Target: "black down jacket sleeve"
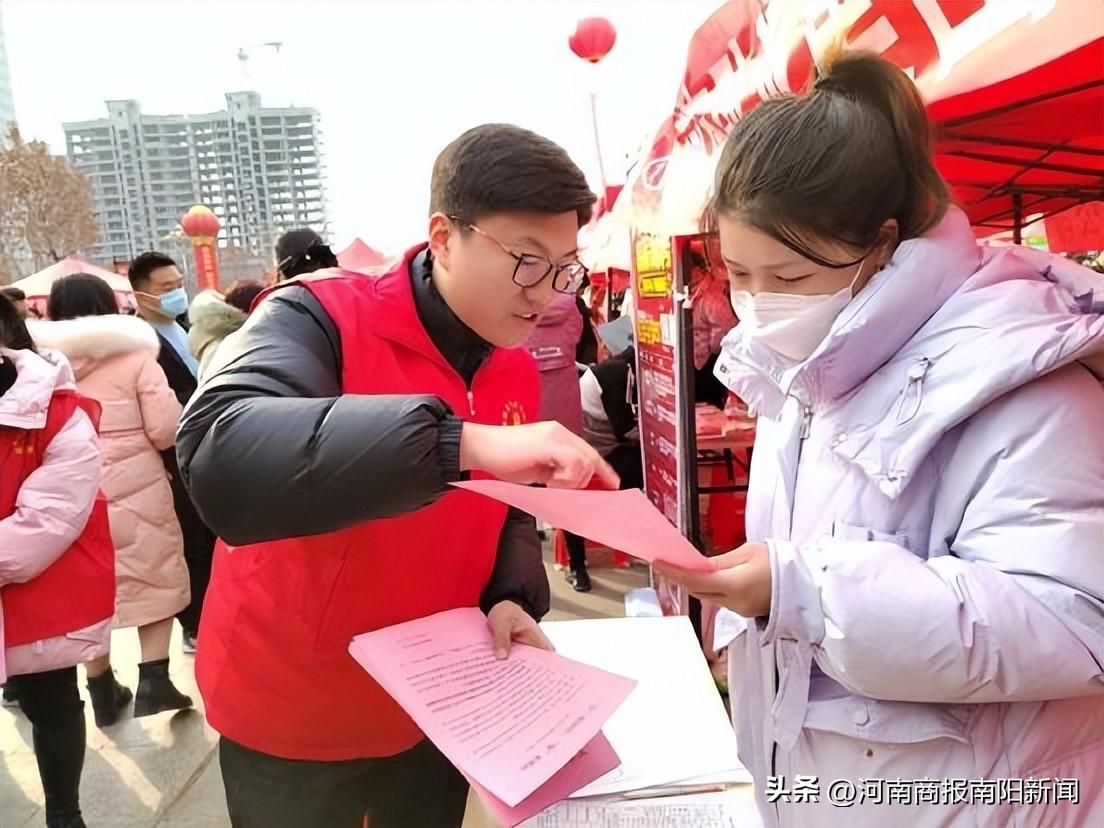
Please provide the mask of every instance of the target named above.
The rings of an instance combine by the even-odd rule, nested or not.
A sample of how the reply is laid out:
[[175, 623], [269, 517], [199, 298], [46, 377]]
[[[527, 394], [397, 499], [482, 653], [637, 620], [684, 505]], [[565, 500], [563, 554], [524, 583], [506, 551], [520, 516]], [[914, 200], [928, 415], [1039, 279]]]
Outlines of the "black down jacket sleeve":
[[448, 483], [458, 480], [461, 424], [444, 402], [433, 396], [342, 396], [340, 334], [316, 298], [305, 287], [289, 286], [256, 308], [244, 327], [221, 345], [212, 372], [186, 409], [176, 440], [181, 473], [198, 510], [211, 528], [227, 542], [236, 545], [336, 531], [367, 520], [393, 517], [423, 508], [444, 494]]
[[504, 600], [514, 601], [531, 616], [538, 621], [550, 610], [550, 589], [547, 574], [543, 564], [543, 550], [534, 518], [526, 513], [511, 507], [501, 535], [494, 570], [480, 601], [483, 612], [489, 612], [494, 605]]

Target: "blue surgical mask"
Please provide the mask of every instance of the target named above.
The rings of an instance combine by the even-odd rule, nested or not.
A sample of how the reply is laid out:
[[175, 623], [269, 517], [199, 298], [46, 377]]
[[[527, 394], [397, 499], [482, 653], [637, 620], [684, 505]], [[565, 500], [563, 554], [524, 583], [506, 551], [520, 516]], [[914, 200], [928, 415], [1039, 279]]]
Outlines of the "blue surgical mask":
[[184, 288], [180, 287], [160, 295], [159, 299], [161, 312], [170, 318], [174, 319], [186, 313], [188, 309], [188, 298]]

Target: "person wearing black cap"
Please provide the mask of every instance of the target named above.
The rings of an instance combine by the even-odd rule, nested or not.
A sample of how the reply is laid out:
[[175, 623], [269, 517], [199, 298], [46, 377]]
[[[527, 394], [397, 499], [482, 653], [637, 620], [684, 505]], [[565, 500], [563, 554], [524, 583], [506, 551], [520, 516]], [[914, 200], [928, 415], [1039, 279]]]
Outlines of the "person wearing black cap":
[[309, 228], [298, 228], [286, 232], [278, 239], [275, 249], [278, 281], [286, 281], [303, 274], [310, 273], [324, 268], [337, 267], [338, 263], [336, 256], [318, 233]]

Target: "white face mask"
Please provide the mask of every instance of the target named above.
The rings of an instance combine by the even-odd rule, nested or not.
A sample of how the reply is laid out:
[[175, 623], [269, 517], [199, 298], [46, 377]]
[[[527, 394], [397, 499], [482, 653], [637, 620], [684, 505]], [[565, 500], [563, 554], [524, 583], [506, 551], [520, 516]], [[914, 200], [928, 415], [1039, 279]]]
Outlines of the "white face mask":
[[745, 335], [786, 357], [797, 362], [805, 361], [826, 338], [835, 320], [853, 297], [853, 289], [861, 274], [865, 263], [865, 258], [859, 265], [854, 278], [848, 286], [833, 294], [803, 295], [763, 292], [753, 295], [746, 291], [731, 291], [731, 302]]

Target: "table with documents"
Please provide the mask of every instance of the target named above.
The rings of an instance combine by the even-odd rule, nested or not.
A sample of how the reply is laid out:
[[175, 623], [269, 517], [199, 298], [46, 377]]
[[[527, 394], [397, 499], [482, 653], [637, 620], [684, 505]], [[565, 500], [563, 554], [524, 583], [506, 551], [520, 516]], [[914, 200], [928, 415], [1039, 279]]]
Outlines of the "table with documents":
[[[637, 687], [604, 725], [603, 732], [622, 761], [616, 769], [526, 823], [524, 828], [683, 828], [759, 828], [762, 823], [755, 804], [750, 775], [738, 760], [734, 733], [688, 618], [680, 617], [581, 620], [541, 625], [562, 656], [635, 680]], [[708, 792], [681, 795], [690, 789]]]

